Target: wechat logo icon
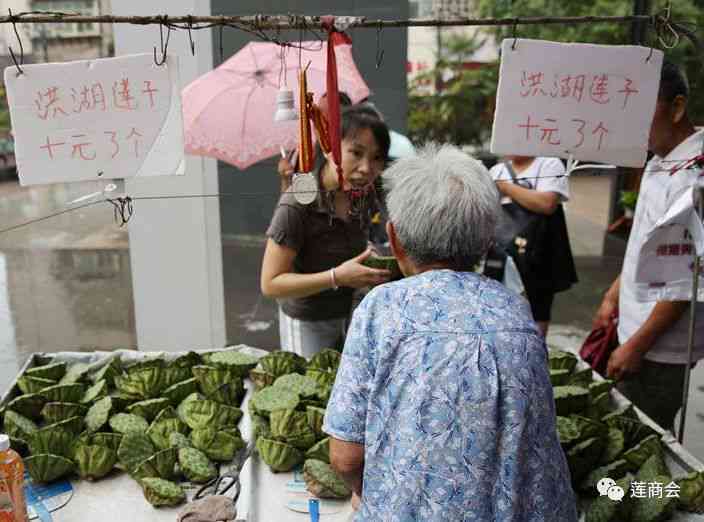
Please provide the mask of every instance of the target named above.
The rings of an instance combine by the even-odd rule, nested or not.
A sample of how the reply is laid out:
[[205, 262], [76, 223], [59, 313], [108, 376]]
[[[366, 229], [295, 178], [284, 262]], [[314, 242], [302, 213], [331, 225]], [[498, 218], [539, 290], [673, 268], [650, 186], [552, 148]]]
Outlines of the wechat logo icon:
[[625, 495], [624, 489], [617, 485], [615, 481], [610, 478], [606, 477], [599, 480], [597, 484], [597, 489], [601, 497], [602, 496], [608, 496], [609, 500], [620, 502]]

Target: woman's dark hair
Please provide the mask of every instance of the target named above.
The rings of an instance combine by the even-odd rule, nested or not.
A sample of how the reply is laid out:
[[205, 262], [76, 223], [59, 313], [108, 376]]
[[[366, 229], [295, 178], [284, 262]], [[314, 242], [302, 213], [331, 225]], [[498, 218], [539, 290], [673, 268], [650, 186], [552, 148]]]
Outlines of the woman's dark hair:
[[342, 139], [354, 136], [360, 131], [364, 129], [369, 129], [372, 133], [377, 144], [384, 159], [387, 159], [390, 146], [390, 136], [388, 128], [384, 122], [380, 119], [376, 113], [363, 106], [356, 105], [345, 109], [342, 113], [341, 120], [341, 135]]
[[660, 98], [668, 102], [671, 102], [679, 95], [689, 98], [689, 84], [684, 70], [678, 65], [666, 59], [662, 64], [659, 94]]

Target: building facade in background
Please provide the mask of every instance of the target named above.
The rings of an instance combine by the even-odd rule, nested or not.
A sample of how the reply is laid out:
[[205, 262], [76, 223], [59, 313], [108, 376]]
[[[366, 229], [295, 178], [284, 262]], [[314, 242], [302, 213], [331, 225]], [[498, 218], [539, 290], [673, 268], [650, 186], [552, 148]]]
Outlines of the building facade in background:
[[[483, 42], [473, 54], [466, 57], [465, 66], [471, 68], [480, 67], [485, 63], [494, 61], [498, 59], [498, 47], [490, 34], [479, 27], [410, 27], [408, 31], [408, 49], [407, 72], [409, 82], [413, 80], [418, 74], [432, 70], [442, 55], [443, 43], [453, 35], [475, 38], [477, 42]], [[459, 18], [476, 17], [476, 2], [472, 0], [410, 0], [409, 5], [411, 18], [429, 18], [447, 20]], [[428, 81], [427, 88], [429, 93], [434, 91], [433, 81]]]
[[[35, 62], [60, 62], [108, 57], [114, 55], [113, 29], [111, 24], [83, 23], [63, 23], [59, 24], [33, 24], [29, 27]], [[73, 13], [96, 16], [104, 14], [111, 14], [110, 0], [28, 0], [30, 11], [44, 11]]]
[[[0, 24], [0, 67], [15, 66], [9, 49], [14, 53], [17, 60], [22, 60], [26, 63], [62, 62], [100, 58], [114, 56], [113, 24], [81, 23], [34, 24], [21, 23], [15, 25], [21, 42], [22, 55], [20, 51], [20, 43], [11, 24]], [[0, 12], [18, 14], [26, 12], [38, 12], [42, 11], [89, 15], [111, 14], [110, 0], [0, 0]], [[0, 178], [15, 169], [14, 146], [11, 134], [11, 125], [4, 87], [4, 79], [0, 75]]]

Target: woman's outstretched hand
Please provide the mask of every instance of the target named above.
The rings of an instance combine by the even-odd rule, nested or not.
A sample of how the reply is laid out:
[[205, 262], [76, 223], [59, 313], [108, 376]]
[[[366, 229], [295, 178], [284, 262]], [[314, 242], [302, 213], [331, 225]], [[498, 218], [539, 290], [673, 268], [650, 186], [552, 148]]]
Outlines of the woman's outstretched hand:
[[367, 248], [363, 253], [345, 262], [334, 269], [337, 285], [354, 288], [361, 288], [378, 285], [389, 281], [392, 275], [389, 270], [377, 269], [368, 267], [362, 264], [373, 253], [371, 248]]

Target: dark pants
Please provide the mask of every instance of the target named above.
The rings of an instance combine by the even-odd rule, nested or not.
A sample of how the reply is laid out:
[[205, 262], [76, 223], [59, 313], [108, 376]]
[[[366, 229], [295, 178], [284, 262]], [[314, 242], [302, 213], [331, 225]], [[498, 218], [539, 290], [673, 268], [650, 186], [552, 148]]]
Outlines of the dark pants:
[[675, 415], [681, 406], [684, 386], [685, 364], [668, 364], [655, 362], [643, 359], [643, 364], [640, 372], [630, 376], [618, 383], [617, 388], [640, 409], [664, 429], [673, 431]]

